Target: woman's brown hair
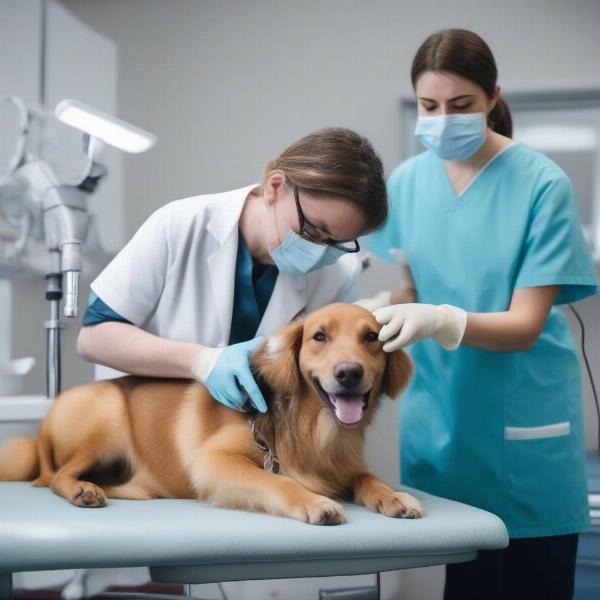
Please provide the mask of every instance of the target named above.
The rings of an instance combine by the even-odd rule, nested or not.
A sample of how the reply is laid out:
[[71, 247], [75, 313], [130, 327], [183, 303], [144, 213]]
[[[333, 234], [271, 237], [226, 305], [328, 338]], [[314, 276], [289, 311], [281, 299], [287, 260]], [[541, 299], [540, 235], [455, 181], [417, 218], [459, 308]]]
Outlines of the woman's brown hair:
[[343, 128], [325, 128], [314, 132], [298, 140], [283, 151], [280, 155], [265, 166], [264, 177], [274, 170], [280, 170], [284, 172], [289, 182], [317, 196], [326, 195], [343, 197], [359, 208], [367, 219], [367, 231], [372, 231], [382, 225], [387, 216], [387, 196], [382, 163], [369, 141], [353, 131]]
[[[430, 35], [420, 47], [415, 55], [411, 70], [411, 80], [414, 89], [418, 78], [426, 71], [442, 71], [451, 72], [470, 80], [480, 86], [490, 99], [494, 96], [497, 79], [497, 66], [493, 55], [489, 47], [483, 39], [472, 31], [461, 29], [446, 29]], [[508, 137], [512, 137], [512, 118], [507, 103], [502, 97], [498, 97], [496, 105], [488, 116], [488, 124], [495, 132]]]

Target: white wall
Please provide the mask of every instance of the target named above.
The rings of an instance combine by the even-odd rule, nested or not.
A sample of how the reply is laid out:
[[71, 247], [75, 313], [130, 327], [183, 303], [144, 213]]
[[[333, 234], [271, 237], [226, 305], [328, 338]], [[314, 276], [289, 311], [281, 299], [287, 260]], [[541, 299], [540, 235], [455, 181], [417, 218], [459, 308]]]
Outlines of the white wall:
[[11, 94], [18, 94], [27, 104], [37, 104], [40, 96], [40, 67], [39, 62], [41, 45], [40, 32], [41, 0], [30, 0], [26, 2], [20, 2], [16, 0], [1, 0], [0, 5], [0, 25], [1, 29], [0, 42], [0, 54], [3, 58], [0, 62], [0, 95]]
[[264, 163], [292, 140], [322, 125], [342, 125], [357, 129], [373, 141], [389, 171], [400, 157], [399, 97], [411, 94], [408, 72], [411, 59], [420, 42], [435, 29], [448, 26], [464, 26], [478, 31], [489, 43], [497, 58], [501, 85], [509, 91], [554, 88], [588, 87], [600, 85], [598, 26], [600, 7], [595, 0], [572, 2], [566, 0], [494, 1], [441, 0], [410, 3], [393, 0], [308, 0], [301, 2], [274, 0], [235, 1], [177, 0], [105, 0], [98, 2], [63, 0], [64, 4], [98, 30], [115, 39], [119, 50], [119, 115], [154, 131], [162, 138], [156, 150], [127, 162], [127, 227], [131, 234], [149, 212], [172, 198], [230, 188], [256, 179]]
[[[0, 5], [0, 57], [19, 57], [19, 60], [0, 60], [0, 96], [9, 95], [17, 95], [29, 104], [38, 102], [40, 91], [40, 77], [39, 62], [41, 41], [39, 34], [40, 30], [41, 0], [33, 0], [23, 4], [16, 0], [4, 0]], [[5, 364], [11, 357], [13, 290], [9, 281], [0, 279], [0, 361]], [[8, 160], [9, 153], [3, 147], [1, 156]], [[8, 164], [4, 162], [0, 168], [4, 170]]]
[[[397, 0], [325, 0], [319, 1], [245, 0], [105, 0], [98, 2], [63, 0], [63, 4], [97, 31], [113, 39], [118, 47], [119, 116], [157, 133], [161, 141], [154, 151], [125, 160], [125, 228], [131, 235], [151, 211], [177, 197], [233, 188], [256, 180], [264, 163], [290, 142], [313, 129], [331, 124], [352, 127], [371, 139], [389, 171], [400, 158], [399, 98], [411, 94], [408, 69], [417, 46], [430, 33], [438, 28], [460, 26], [475, 30], [488, 41], [497, 60], [502, 88], [511, 91], [600, 87], [600, 35], [600, 3], [595, 0], [504, 0], [471, 0], [404, 2]], [[387, 406], [375, 425], [378, 443], [369, 445], [369, 457], [377, 471], [393, 482], [397, 477], [397, 442], [395, 430], [395, 407]], [[433, 598], [439, 593], [440, 569], [403, 574], [404, 597]], [[596, 297], [582, 303], [596, 375], [600, 380], [600, 306]], [[364, 294], [389, 285], [389, 272], [379, 265], [366, 275], [361, 285]], [[595, 424], [588, 391], [586, 402], [588, 446], [593, 444]], [[424, 587], [423, 579], [435, 582]]]

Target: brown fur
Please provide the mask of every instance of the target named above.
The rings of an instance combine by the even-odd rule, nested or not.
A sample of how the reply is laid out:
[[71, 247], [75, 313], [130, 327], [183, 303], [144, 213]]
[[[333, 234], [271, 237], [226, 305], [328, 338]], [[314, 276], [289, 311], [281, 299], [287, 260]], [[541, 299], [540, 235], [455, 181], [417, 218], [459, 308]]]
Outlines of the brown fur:
[[[58, 396], [40, 427], [36, 440], [12, 440], [0, 456], [0, 480], [31, 480], [35, 486], [47, 486], [79, 507], [103, 507], [107, 497], [133, 499], [166, 498], [197, 498], [211, 501], [219, 506], [266, 512], [319, 524], [336, 524], [345, 522], [343, 510], [336, 500], [349, 499], [392, 517], [420, 517], [423, 510], [415, 498], [393, 490], [368, 473], [363, 457], [364, 431], [374, 415], [382, 392], [393, 398], [405, 387], [411, 372], [410, 360], [401, 350], [386, 356], [374, 335], [380, 328], [369, 312], [352, 304], [333, 304], [281, 329], [259, 347], [251, 359], [258, 379], [270, 389], [268, 413], [256, 417], [257, 429], [279, 458], [281, 472], [276, 474], [263, 470], [264, 452], [255, 445], [246, 414], [229, 409], [214, 400], [203, 385], [192, 381], [126, 377], [70, 388]], [[315, 377], [328, 389], [335, 384], [334, 368], [346, 360], [363, 366], [362, 391], [371, 389], [362, 420], [353, 428], [344, 427], [337, 421], [316, 388]], [[326, 340], [314, 340], [315, 332], [325, 332]], [[32, 454], [37, 447], [37, 462]]]

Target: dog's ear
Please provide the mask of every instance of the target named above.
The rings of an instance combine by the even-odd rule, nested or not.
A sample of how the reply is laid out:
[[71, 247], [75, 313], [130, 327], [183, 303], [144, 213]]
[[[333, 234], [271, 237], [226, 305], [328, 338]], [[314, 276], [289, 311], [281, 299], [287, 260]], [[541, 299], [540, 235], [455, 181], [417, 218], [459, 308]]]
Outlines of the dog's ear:
[[382, 381], [382, 391], [394, 400], [407, 385], [413, 372], [412, 362], [408, 356], [404, 351], [399, 349], [388, 354], [386, 366]]
[[303, 332], [304, 322], [300, 319], [282, 328], [265, 340], [254, 353], [251, 360], [252, 366], [257, 372], [273, 390], [294, 393], [300, 385], [299, 356]]

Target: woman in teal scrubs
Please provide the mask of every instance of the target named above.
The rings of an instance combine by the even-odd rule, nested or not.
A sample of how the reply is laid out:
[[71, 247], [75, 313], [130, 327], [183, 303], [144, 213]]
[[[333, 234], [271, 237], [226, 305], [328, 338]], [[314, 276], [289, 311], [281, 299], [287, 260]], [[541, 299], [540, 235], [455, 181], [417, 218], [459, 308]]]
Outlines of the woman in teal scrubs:
[[500, 96], [495, 61], [487, 44], [476, 34], [462, 30], [447, 30], [431, 35], [418, 50], [412, 66], [412, 81], [417, 97], [419, 118], [415, 133], [428, 150], [400, 164], [388, 180], [390, 215], [384, 228], [369, 237], [371, 251], [390, 261], [398, 248], [405, 253], [419, 302], [398, 304], [402, 290], [377, 295], [381, 308], [375, 310], [387, 351], [410, 344], [415, 367], [415, 377], [401, 404], [400, 422], [402, 483], [492, 511], [505, 521], [512, 541], [506, 550], [481, 553], [477, 561], [447, 567], [445, 599], [542, 598], [571, 598], [578, 533], [589, 526], [584, 463], [581, 378], [576, 349], [565, 318], [556, 305], [574, 302], [597, 292], [595, 271], [579, 225], [572, 186], [566, 174], [547, 157], [511, 139], [512, 125], [507, 105]]

